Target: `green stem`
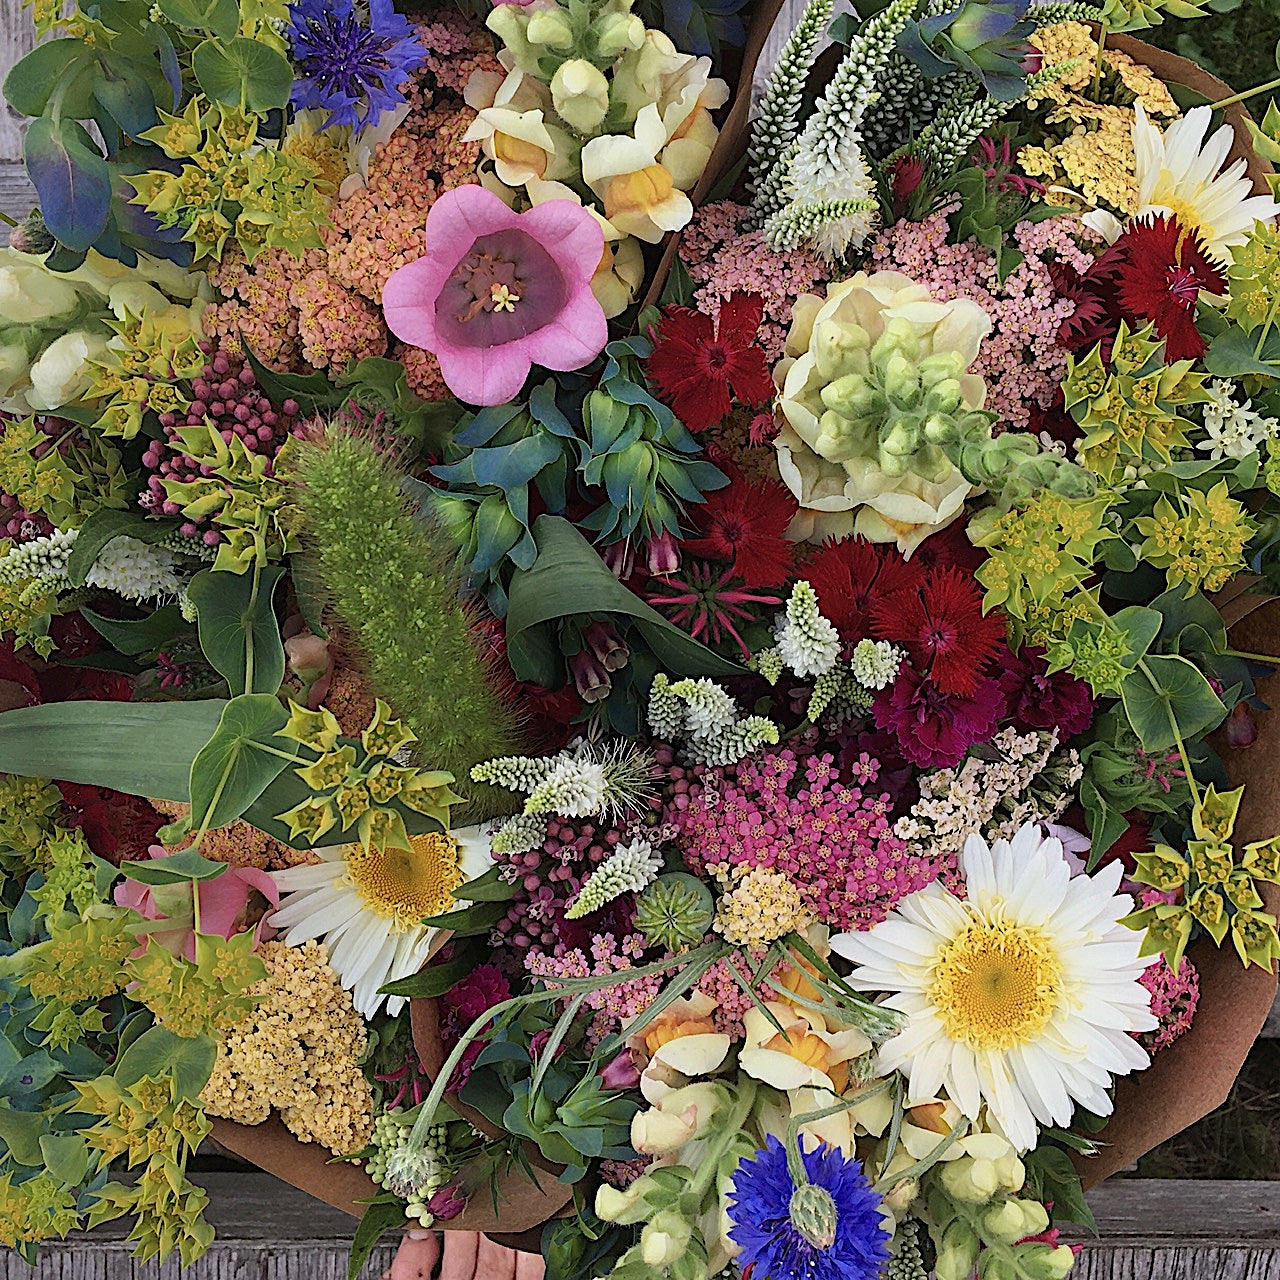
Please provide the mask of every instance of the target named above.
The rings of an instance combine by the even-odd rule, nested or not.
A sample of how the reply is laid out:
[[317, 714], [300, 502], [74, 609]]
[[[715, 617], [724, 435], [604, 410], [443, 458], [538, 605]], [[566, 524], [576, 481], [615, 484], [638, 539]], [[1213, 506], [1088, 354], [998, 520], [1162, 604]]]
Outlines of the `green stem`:
[[1097, 45], [1097, 51], [1091, 88], [1091, 92], [1095, 99], [1099, 92], [1103, 66], [1103, 61], [1109, 29], [1107, 24], [1104, 20], [1100, 24]]
[[[245, 686], [243, 692], [250, 693], [254, 690], [255, 647], [253, 626], [251, 622], [244, 629], [245, 653]], [[260, 586], [262, 566], [260, 560], [255, 559], [251, 592], [246, 615], [247, 619], [255, 619]]]
[[[1163, 695], [1162, 702], [1170, 728], [1182, 765], [1193, 803], [1198, 807], [1201, 803], [1201, 799], [1187, 751], [1168, 695]], [[1136, 665], [1144, 674], [1154, 689], [1163, 693], [1160, 686], [1152, 674], [1144, 659], [1139, 659]]]
[[1246, 101], [1259, 94], [1280, 88], [1280, 77], [1251, 89], [1239, 92], [1212, 104], [1210, 109], [1216, 111]]
[[875, 1190], [886, 1191], [903, 1180], [917, 1179], [933, 1167], [959, 1138], [972, 1122], [966, 1117], [962, 1117], [957, 1123], [925, 1157], [908, 1168], [892, 1175], [888, 1179], [884, 1174], [875, 1184]]
[[298, 763], [303, 761], [304, 757], [268, 745], [254, 739], [249, 741], [248, 745], [264, 753], [272, 755], [292, 763]]
[[1260, 359], [1267, 338], [1275, 322], [1277, 315], [1280, 310], [1280, 294], [1278, 292], [1269, 309], [1256, 341], [1254, 355], [1255, 359]]
[[1280, 655], [1271, 655], [1240, 651], [1229, 649], [1225, 651], [1225, 656], [1273, 665], [1280, 666]]
[[191, 846], [198, 850], [204, 836], [209, 829], [211, 819], [230, 778], [233, 760], [229, 759], [223, 771]]
[[708, 1150], [703, 1153], [698, 1171], [689, 1184], [692, 1202], [700, 1204], [707, 1190], [718, 1173], [724, 1154], [739, 1135], [754, 1106], [757, 1089], [756, 1082], [749, 1076], [741, 1074], [736, 1085], [737, 1095], [734, 1107]]
[[19, 223], [7, 214], [0, 210], [0, 222], [2, 222], [6, 225], [13, 228], [18, 227]]

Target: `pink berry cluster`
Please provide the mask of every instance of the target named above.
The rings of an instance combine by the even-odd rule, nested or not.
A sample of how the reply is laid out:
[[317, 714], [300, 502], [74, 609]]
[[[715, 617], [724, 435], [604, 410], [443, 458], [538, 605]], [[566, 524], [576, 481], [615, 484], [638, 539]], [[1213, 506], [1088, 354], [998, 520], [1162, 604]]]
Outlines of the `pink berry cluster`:
[[[786, 873], [798, 887], [807, 908], [833, 929], [866, 929], [882, 920], [900, 899], [930, 884], [942, 870], [935, 860], [911, 851], [891, 830], [889, 796], [870, 794], [842, 778], [832, 755], [789, 745], [765, 750], [735, 765], [709, 769], [688, 787], [685, 802], [677, 795], [668, 813], [688, 865], [698, 875], [713, 867], [763, 868]], [[875, 782], [875, 768], [861, 772], [866, 782]]]
[[[142, 465], [151, 472], [138, 504], [155, 515], [174, 516], [181, 514], [181, 504], [169, 496], [168, 484], [188, 482], [214, 475], [213, 466], [198, 461], [185, 451], [179, 432], [186, 427], [211, 425], [227, 443], [238, 437], [247, 451], [265, 456], [269, 464], [299, 422], [299, 405], [290, 398], [278, 407], [264, 394], [251, 367], [240, 357], [206, 343], [201, 344], [209, 360], [192, 383], [191, 402], [184, 416], [166, 412], [159, 418], [165, 433], [164, 441], [153, 441], [142, 455]], [[201, 519], [188, 517], [179, 528], [183, 537], [200, 538], [206, 545], [217, 546], [223, 536]]]

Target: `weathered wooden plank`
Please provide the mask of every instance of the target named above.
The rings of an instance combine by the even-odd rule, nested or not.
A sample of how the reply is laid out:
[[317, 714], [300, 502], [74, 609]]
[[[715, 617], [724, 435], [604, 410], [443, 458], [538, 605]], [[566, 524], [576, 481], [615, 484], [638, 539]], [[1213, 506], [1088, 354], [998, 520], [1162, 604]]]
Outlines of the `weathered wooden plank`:
[[[0, 77], [35, 45], [34, 31], [29, 10], [24, 8], [20, 0], [0, 0]], [[0, 163], [20, 159], [22, 151], [22, 139], [25, 128], [23, 118], [9, 108], [7, 102], [0, 101]]]
[[[0, 211], [12, 218], [19, 221], [27, 215], [36, 203], [35, 194], [26, 173], [24, 166], [19, 163], [0, 163]], [[7, 238], [0, 232], [0, 239], [7, 243]]]
[[[180, 1274], [175, 1264], [139, 1266], [130, 1259], [125, 1224], [116, 1223], [48, 1247], [34, 1272], [10, 1252], [0, 1256], [0, 1280], [344, 1280], [353, 1220], [264, 1174], [246, 1173], [198, 1173], [210, 1194], [209, 1218], [219, 1232], [215, 1245], [196, 1266]], [[1089, 1195], [1102, 1232], [1097, 1240], [1086, 1237], [1074, 1276], [1084, 1280], [1280, 1280], [1280, 1182], [1192, 1182], [1120, 1180]], [[366, 1271], [366, 1280], [375, 1280], [388, 1265], [394, 1249], [390, 1244], [377, 1249]]]

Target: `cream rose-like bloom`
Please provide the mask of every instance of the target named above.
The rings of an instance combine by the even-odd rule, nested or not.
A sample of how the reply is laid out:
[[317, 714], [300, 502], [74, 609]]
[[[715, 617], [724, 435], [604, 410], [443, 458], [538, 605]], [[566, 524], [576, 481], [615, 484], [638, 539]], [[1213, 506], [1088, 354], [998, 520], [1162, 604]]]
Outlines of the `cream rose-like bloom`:
[[[936, 302], [925, 287], [900, 273], [885, 271], [828, 284], [826, 298], [805, 294], [795, 303], [785, 357], [774, 370], [784, 424], [775, 441], [780, 474], [800, 505], [786, 535], [794, 541], [819, 541], [858, 534], [873, 542], [893, 542], [907, 556], [929, 535], [956, 519], [974, 488], [936, 446], [921, 442], [901, 447], [881, 438], [892, 404], [884, 393], [884, 379], [910, 380], [924, 417], [931, 391], [920, 386], [920, 371], [934, 369], [947, 385], [936, 394], [948, 413], [980, 410], [986, 397], [983, 378], [967, 372], [992, 324], [984, 309], [967, 299]], [[889, 386], [895, 402], [900, 392]]]
[[46, 268], [37, 260], [10, 248], [0, 250], [0, 323], [8, 325], [50, 324], [71, 315], [80, 304], [80, 294], [74, 286]]
[[868, 931], [833, 936], [832, 948], [857, 966], [847, 980], [859, 990], [888, 994], [884, 1004], [907, 1015], [906, 1026], [879, 1048], [879, 1071], [903, 1070], [914, 1098], [947, 1097], [972, 1121], [985, 1109], [986, 1124], [1021, 1152], [1035, 1147], [1039, 1125], [1068, 1125], [1078, 1104], [1099, 1115], [1111, 1114], [1111, 1079], [1145, 1067], [1149, 1056], [1129, 1033], [1154, 1029], [1149, 993], [1139, 979], [1152, 958], [1139, 956], [1142, 937], [1122, 923], [1133, 901], [1117, 891], [1124, 869], [1116, 862], [1093, 875], [1073, 876], [1060, 844], [1029, 823], [1010, 840], [988, 844], [978, 835], [969, 836], [959, 857], [967, 895], [961, 900], [938, 881], [904, 899], [886, 919]]

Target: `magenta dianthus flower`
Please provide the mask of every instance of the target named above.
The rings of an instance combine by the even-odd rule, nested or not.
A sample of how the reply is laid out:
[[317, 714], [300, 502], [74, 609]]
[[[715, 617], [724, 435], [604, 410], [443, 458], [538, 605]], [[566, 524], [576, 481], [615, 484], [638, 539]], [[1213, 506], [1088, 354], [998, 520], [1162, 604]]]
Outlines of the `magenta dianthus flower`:
[[388, 327], [405, 342], [435, 353], [448, 389], [465, 402], [483, 405], [503, 404], [518, 394], [534, 363], [556, 371], [578, 370], [597, 356], [608, 338], [604, 312], [591, 290], [591, 280], [604, 252], [603, 232], [592, 214], [571, 200], [551, 200], [519, 214], [482, 186], [464, 185], [442, 194], [427, 217], [425, 256], [394, 271], [383, 290], [382, 301]]
[[894, 683], [877, 696], [874, 706], [875, 721], [878, 727], [894, 733], [905, 759], [922, 768], [951, 768], [958, 765], [972, 745], [989, 740], [994, 734], [1005, 711], [1005, 699], [995, 678], [984, 678], [970, 696], [944, 693], [904, 662]]

